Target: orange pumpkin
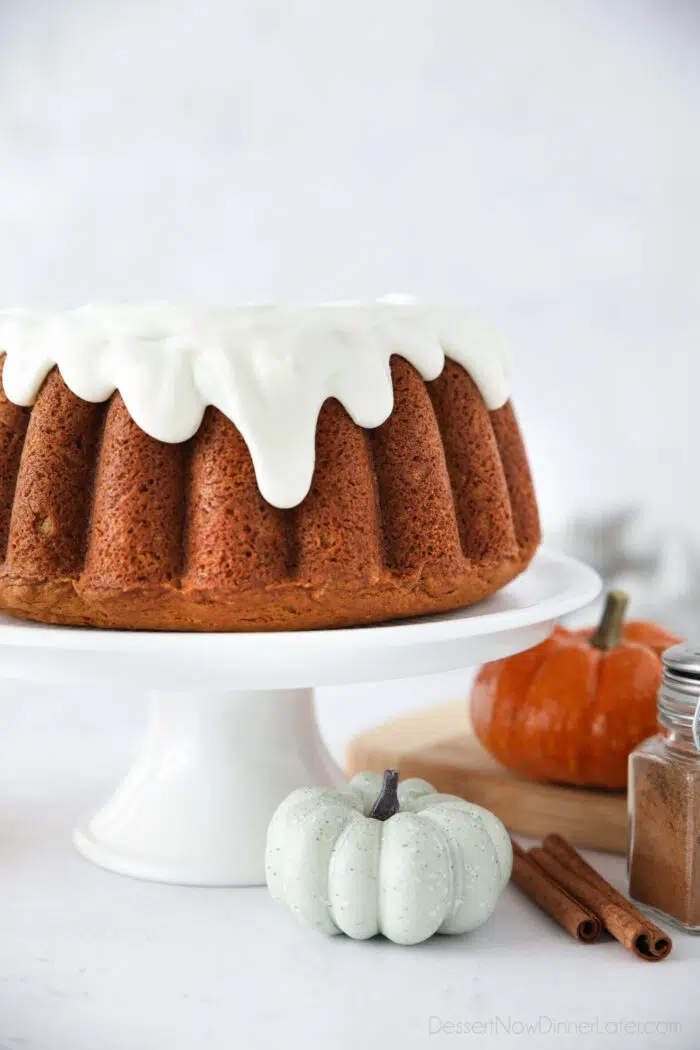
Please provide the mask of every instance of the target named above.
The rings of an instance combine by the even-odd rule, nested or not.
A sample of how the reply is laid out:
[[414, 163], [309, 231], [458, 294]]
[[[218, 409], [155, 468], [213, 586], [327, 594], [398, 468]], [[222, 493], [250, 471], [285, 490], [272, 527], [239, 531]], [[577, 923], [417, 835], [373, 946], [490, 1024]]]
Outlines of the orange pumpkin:
[[615, 789], [625, 788], [627, 780], [627, 756], [638, 743], [656, 732], [656, 696], [661, 677], [661, 652], [681, 640], [651, 622], [623, 623], [628, 597], [621, 592], [609, 593], [601, 622], [597, 629], [570, 631], [558, 626], [550, 638], [531, 650], [484, 666], [477, 676], [471, 696], [471, 714], [474, 730], [482, 745], [506, 768], [533, 779]]

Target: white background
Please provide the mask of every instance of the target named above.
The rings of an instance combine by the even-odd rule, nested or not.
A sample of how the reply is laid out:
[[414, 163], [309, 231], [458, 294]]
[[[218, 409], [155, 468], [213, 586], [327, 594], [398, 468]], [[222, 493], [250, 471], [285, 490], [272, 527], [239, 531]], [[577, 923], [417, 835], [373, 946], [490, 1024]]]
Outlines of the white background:
[[[700, 4], [691, 0], [335, 0], [1, 0], [0, 5], [0, 299], [9, 305], [132, 297], [212, 300], [350, 298], [404, 290], [429, 300], [472, 303], [505, 328], [515, 349], [514, 392], [534, 466], [547, 533], [607, 567], [611, 545], [625, 549], [612, 569], [639, 588], [638, 608], [665, 616], [670, 625], [700, 636], [700, 493], [695, 420], [696, 389], [700, 384]], [[108, 740], [117, 698], [50, 697], [10, 686], [2, 698], [7, 752], [18, 752], [30, 786], [32, 819], [43, 812], [45, 791], [71, 797], [54, 816], [64, 836], [87, 775], [54, 752], [45, 782], [31, 752], [32, 734], [11, 728], [40, 708], [47, 737], [88, 740], [100, 764], [121, 769], [141, 720], [138, 704], [126, 704], [124, 733]], [[467, 675], [370, 691], [345, 690], [321, 696], [322, 723], [337, 752], [351, 733], [401, 708], [465, 691]], [[7, 1045], [39, 1050], [80, 1045], [69, 1014], [54, 1045], [46, 1034]], [[42, 1003], [33, 955], [21, 1009]], [[56, 831], [49, 810], [38, 833], [49, 863]], [[658, 977], [633, 968], [636, 1000]], [[160, 1046], [151, 1030], [140, 1045], [136, 1020], [125, 1048]], [[59, 883], [51, 907], [70, 907], [70, 884]], [[460, 989], [450, 1008], [459, 1017], [462, 969], [449, 975]], [[104, 718], [83, 716], [91, 702], [104, 704]], [[40, 871], [45, 854], [38, 848], [27, 870]], [[522, 964], [531, 954], [522, 944], [510, 946]], [[628, 510], [633, 524], [615, 525], [615, 514]], [[37, 906], [45, 936], [54, 920]], [[541, 959], [544, 983], [560, 979]], [[36, 928], [21, 922], [13, 928], [20, 939]], [[485, 1013], [495, 1005], [492, 987], [481, 1002]], [[57, 979], [55, 996], [77, 994]], [[89, 922], [102, 921], [103, 898]], [[360, 1008], [355, 985], [346, 994]]]

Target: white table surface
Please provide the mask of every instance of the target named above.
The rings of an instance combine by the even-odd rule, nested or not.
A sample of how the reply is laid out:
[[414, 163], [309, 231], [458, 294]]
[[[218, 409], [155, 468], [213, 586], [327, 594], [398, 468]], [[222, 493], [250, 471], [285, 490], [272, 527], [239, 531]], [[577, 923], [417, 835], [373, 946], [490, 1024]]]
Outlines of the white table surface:
[[[139, 696], [96, 695], [4, 683], [0, 707], [0, 1049], [9, 1050], [220, 1050], [278, 1047], [414, 1047], [465, 1044], [468, 1037], [448, 1024], [474, 1026], [470, 1045], [489, 1047], [689, 1047], [700, 1046], [700, 940], [676, 933], [673, 957], [660, 966], [640, 963], [612, 941], [582, 948], [510, 886], [488, 925], [466, 938], [438, 938], [408, 950], [379, 939], [359, 944], [343, 938], [325, 939], [302, 928], [261, 889], [211, 890], [148, 884], [101, 871], [79, 857], [70, 844], [71, 829], [81, 813], [102, 801], [130, 760], [145, 723], [146, 707]], [[338, 758], [349, 734], [400, 709], [447, 697], [466, 682], [455, 675], [368, 689], [325, 690], [319, 697], [321, 725]], [[624, 888], [624, 864], [619, 858], [598, 854], [591, 859], [614, 884]]]

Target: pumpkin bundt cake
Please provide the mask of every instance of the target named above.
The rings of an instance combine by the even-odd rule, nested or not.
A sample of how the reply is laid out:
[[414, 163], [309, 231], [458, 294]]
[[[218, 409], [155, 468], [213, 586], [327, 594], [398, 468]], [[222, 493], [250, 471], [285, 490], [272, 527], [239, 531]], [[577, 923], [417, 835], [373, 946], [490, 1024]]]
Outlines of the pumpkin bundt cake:
[[538, 517], [528, 463], [505, 383], [506, 352], [499, 335], [461, 311], [432, 309], [396, 297], [370, 304], [336, 303], [302, 309], [268, 305], [204, 310], [157, 306], [86, 307], [66, 312], [0, 312], [0, 610], [42, 622], [117, 628], [221, 631], [310, 629], [364, 624], [464, 607], [493, 593], [526, 568], [540, 541]]

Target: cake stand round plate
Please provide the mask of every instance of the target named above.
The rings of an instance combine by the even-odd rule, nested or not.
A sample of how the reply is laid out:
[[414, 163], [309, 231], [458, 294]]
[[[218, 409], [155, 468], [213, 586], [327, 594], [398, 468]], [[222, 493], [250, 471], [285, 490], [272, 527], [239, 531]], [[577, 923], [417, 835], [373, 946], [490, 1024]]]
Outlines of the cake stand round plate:
[[377, 626], [329, 631], [243, 634], [128, 632], [41, 625], [0, 616], [0, 648], [3, 672], [7, 678], [98, 686], [106, 682], [153, 693], [150, 729], [139, 756], [112, 798], [76, 830], [73, 840], [82, 854], [99, 865], [124, 874], [161, 881], [198, 885], [247, 885], [264, 883], [264, 844], [268, 819], [288, 792], [302, 785], [340, 783], [342, 778], [323, 745], [315, 720], [312, 687], [409, 678], [488, 662], [534, 646], [548, 636], [556, 619], [595, 600], [601, 586], [595, 571], [570, 558], [541, 551], [524, 574], [492, 598], [462, 611]]

